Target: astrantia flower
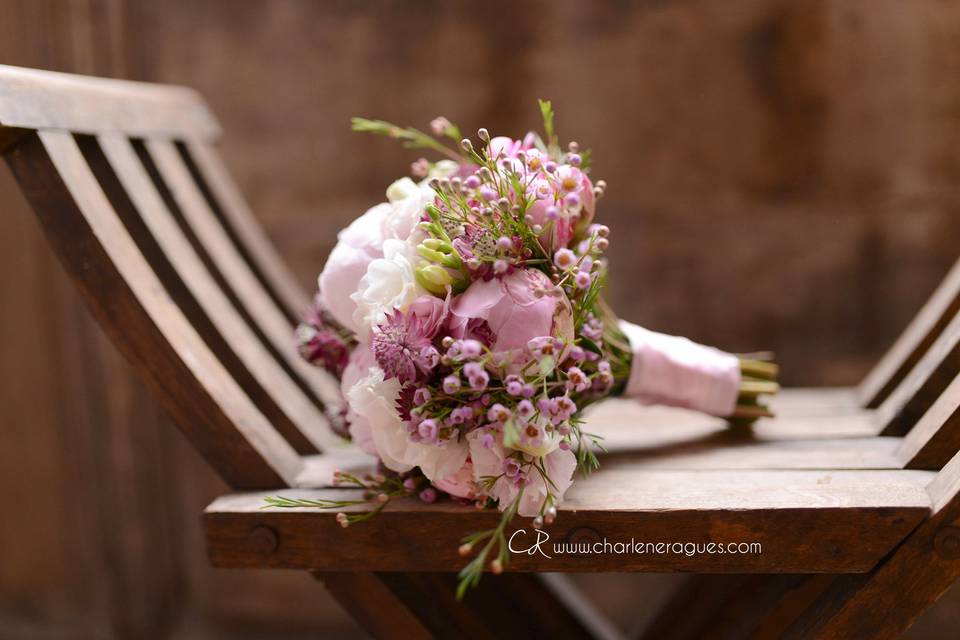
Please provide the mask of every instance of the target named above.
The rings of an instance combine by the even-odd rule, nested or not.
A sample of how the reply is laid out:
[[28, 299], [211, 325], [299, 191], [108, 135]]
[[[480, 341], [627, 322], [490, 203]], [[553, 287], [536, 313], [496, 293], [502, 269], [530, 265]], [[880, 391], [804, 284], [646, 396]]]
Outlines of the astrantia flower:
[[396, 311], [387, 315], [385, 322], [379, 325], [371, 335], [371, 348], [378, 363], [388, 378], [396, 378], [403, 384], [417, 380], [418, 373], [428, 374], [437, 363], [439, 356], [431, 341], [432, 336], [425, 331], [422, 319], [413, 314]]
[[319, 328], [303, 322], [296, 329], [297, 350], [303, 358], [312, 364], [322, 367], [336, 378], [340, 378], [347, 364], [349, 356], [349, 348], [345, 340], [334, 330], [326, 327]]

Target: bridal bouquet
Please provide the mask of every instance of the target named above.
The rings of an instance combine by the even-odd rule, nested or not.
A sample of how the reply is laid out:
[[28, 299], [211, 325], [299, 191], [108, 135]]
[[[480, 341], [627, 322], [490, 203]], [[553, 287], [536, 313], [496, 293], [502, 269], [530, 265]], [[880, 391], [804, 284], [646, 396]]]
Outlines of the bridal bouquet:
[[601, 298], [607, 271], [604, 253], [611, 240], [611, 229], [594, 221], [598, 202], [607, 187], [604, 180], [590, 181], [590, 153], [573, 142], [561, 148], [550, 103], [540, 101], [546, 137], [530, 133], [520, 140], [493, 136], [480, 128], [476, 145], [443, 117], [431, 122], [432, 135], [380, 121], [354, 118], [353, 129], [387, 136], [444, 155], [440, 161], [416, 160], [409, 176], [388, 186], [385, 203], [376, 205], [342, 231], [321, 275], [315, 306], [296, 333], [301, 354], [339, 379], [345, 403], [331, 414], [332, 428], [383, 463], [378, 473], [362, 477], [338, 471], [336, 483], [364, 489], [362, 501], [318, 501], [270, 498], [271, 505], [338, 507], [369, 501], [373, 509], [336, 515], [342, 527], [370, 517], [394, 497], [413, 493], [429, 503], [445, 495], [503, 512], [499, 526], [467, 537], [459, 550], [464, 557], [477, 553], [461, 574], [460, 592], [478, 581], [485, 567], [499, 573], [508, 559], [504, 530], [514, 516], [532, 517], [535, 528], [551, 523], [576, 473], [597, 469], [597, 437], [585, 432], [581, 412], [589, 404], [610, 395], [626, 395], [644, 402], [681, 406], [744, 422], [769, 414], [757, 397], [776, 391], [775, 364], [739, 358], [680, 338], [662, 335], [617, 319]]

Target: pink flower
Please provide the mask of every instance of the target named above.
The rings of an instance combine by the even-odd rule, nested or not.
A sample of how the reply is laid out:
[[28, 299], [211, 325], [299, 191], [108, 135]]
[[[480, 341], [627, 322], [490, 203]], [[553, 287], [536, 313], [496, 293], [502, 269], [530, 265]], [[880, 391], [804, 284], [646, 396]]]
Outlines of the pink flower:
[[542, 271], [519, 269], [504, 278], [473, 282], [465, 292], [454, 298], [450, 308], [449, 328], [454, 337], [466, 338], [481, 325], [485, 325], [493, 335], [491, 347], [497, 361], [510, 365], [523, 361], [529, 339], [547, 335], [558, 338], [568, 345], [573, 342], [573, 325], [571, 304], [565, 295], [547, 295], [543, 293], [554, 288], [549, 278]]
[[[543, 457], [543, 465], [552, 483], [548, 488], [540, 473], [531, 473], [528, 477], [531, 481], [525, 486], [519, 507], [519, 516], [532, 517], [538, 515], [548, 493], [552, 494], [555, 504], [560, 504], [567, 489], [572, 484], [574, 472], [576, 468], [576, 457], [573, 452], [558, 447]], [[475, 481], [479, 483], [484, 477], [499, 476], [504, 472], [509, 453], [499, 441], [487, 439], [488, 432], [482, 428], [469, 433], [466, 438], [469, 445]], [[501, 510], [506, 509], [518, 495], [519, 488], [511, 478], [502, 475], [493, 485], [489, 493], [490, 497], [498, 501], [498, 505]]]
[[473, 476], [473, 467], [472, 462], [468, 459], [457, 473], [438, 480], [433, 483], [435, 487], [453, 496], [466, 499], [474, 499], [477, 492], [477, 486]]
[[[367, 345], [360, 345], [350, 353], [349, 360], [341, 379], [341, 390], [345, 399], [350, 389], [368, 374], [370, 367], [374, 367], [378, 364], [372, 352]], [[370, 455], [377, 456], [377, 451], [367, 419], [356, 414], [350, 407], [348, 409], [346, 418], [349, 424], [349, 432], [352, 440], [361, 450]]]
[[357, 289], [360, 281], [366, 273], [368, 265], [374, 260], [383, 257], [382, 248], [383, 241], [382, 224], [391, 210], [391, 204], [383, 203], [370, 209], [338, 234], [338, 241], [330, 255], [319, 277], [319, 296], [322, 303], [339, 323], [351, 331], [356, 332], [356, 325], [353, 316], [356, 305], [351, 296]]
[[406, 312], [396, 311], [388, 315], [386, 320], [372, 333], [371, 347], [377, 362], [384, 371], [387, 377], [396, 377], [403, 383], [412, 382], [418, 377], [417, 372], [427, 374], [439, 362], [439, 354], [431, 342], [446, 319], [448, 311], [448, 301], [443, 301], [433, 296], [422, 296], [413, 301]]

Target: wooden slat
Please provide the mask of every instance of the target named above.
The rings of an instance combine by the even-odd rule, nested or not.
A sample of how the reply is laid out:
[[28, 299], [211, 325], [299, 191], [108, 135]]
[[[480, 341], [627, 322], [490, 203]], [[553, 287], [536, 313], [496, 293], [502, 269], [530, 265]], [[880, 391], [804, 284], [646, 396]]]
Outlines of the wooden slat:
[[923, 356], [951, 320], [960, 310], [960, 261], [957, 261], [945, 278], [894, 344], [874, 367], [858, 387], [857, 396], [861, 405], [870, 408], [879, 407]]
[[306, 383], [320, 399], [327, 403], [339, 403], [339, 390], [330, 376], [318, 368], [308, 365], [296, 352], [289, 321], [264, 288], [211, 210], [173, 143], [167, 141], [147, 140], [146, 145], [150, 155], [164, 181], [169, 187], [185, 219], [233, 292], [276, 351], [280, 353], [289, 368]]
[[254, 268], [265, 287], [275, 299], [279, 300], [290, 318], [299, 319], [310, 302], [308, 296], [286, 264], [280, 257], [246, 202], [216, 149], [210, 143], [189, 139], [183, 146], [191, 170], [204, 192], [215, 213], [248, 256], [248, 261]]
[[960, 314], [956, 314], [906, 377], [877, 410], [877, 419], [884, 435], [902, 435], [908, 432], [923, 416], [960, 372]]
[[905, 468], [916, 469], [940, 469], [960, 450], [960, 374], [950, 385], [923, 416], [917, 424], [904, 438], [896, 454]]
[[139, 160], [128, 138], [117, 134], [106, 134], [98, 137], [99, 143], [119, 180], [165, 257], [170, 262], [196, 302], [262, 388], [267, 392], [293, 424], [315, 447], [323, 449], [337, 446], [338, 440], [329, 429], [326, 419], [317, 407], [293, 382], [246, 324], [214, 280], [183, 234]]
[[64, 266], [84, 293], [90, 307], [121, 350], [143, 374], [186, 435], [230, 485], [240, 488], [269, 488], [291, 483], [301, 467], [300, 459], [257, 410], [209, 350], [169, 296], [117, 218], [70, 133], [43, 130], [21, 142], [7, 158]]
[[220, 128], [200, 95], [188, 88], [82, 76], [0, 65], [0, 126], [35, 129], [53, 129], [87, 133], [120, 132], [133, 136], [189, 137], [211, 140], [220, 136]]
[[[585, 431], [603, 436], [603, 445], [611, 450], [630, 450], [642, 447], [650, 447], [709, 438], [731, 438], [736, 437], [725, 420], [678, 408], [642, 405], [632, 400], [617, 398], [609, 398], [587, 408], [584, 415], [586, 422]], [[745, 435], [768, 440], [837, 438], [842, 437], [865, 437], [877, 435], [878, 427], [872, 411], [861, 410], [851, 413], [799, 416], [778, 416], [774, 419], [758, 421]]]
[[863, 410], [856, 395], [856, 389], [852, 387], [794, 388], [783, 388], [775, 395], [768, 398], [770, 407], [778, 417], [803, 418], [814, 416], [836, 416], [854, 413]]
[[[547, 530], [553, 541], [585, 536], [612, 542], [759, 542], [763, 552], [751, 555], [604, 554], [556, 555], [550, 559], [515, 553], [510, 563], [513, 571], [620, 571], [765, 572], [861, 572], [869, 569], [929, 513], [929, 499], [923, 488], [933, 474], [916, 471], [650, 471], [610, 469], [577, 481], [569, 491], [556, 523]], [[210, 557], [216, 567], [310, 568], [327, 571], [455, 571], [464, 563], [457, 553], [458, 542], [465, 534], [494, 526], [499, 515], [448, 501], [427, 505], [412, 498], [394, 501], [377, 517], [344, 530], [336, 523], [333, 512], [313, 509], [263, 509], [265, 493], [226, 495], [209, 506], [204, 517]], [[273, 529], [280, 543], [270, 554], [262, 554], [247, 536], [255, 525]], [[356, 493], [348, 490], [291, 490], [283, 495], [318, 498], [345, 498]], [[512, 529], [529, 528], [529, 521], [519, 519]]]
[[[674, 447], [667, 446], [662, 449], [627, 451], [601, 455], [601, 467], [604, 471], [628, 468], [647, 470], [759, 470], [900, 469], [904, 466], [897, 454], [902, 441], [898, 438], [844, 438], [833, 440], [812, 440], [760, 441], [748, 443], [723, 442], [715, 440], [708, 443], [679, 443]], [[300, 488], [326, 488], [332, 486], [333, 471], [342, 470], [358, 474], [374, 471], [376, 464], [372, 457], [352, 447], [344, 447], [327, 454], [303, 457], [303, 468], [293, 485]]]

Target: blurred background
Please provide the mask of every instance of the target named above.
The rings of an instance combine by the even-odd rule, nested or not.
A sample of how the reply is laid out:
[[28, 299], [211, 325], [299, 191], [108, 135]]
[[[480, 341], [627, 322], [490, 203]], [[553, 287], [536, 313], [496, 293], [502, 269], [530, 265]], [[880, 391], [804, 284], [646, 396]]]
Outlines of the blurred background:
[[[384, 190], [418, 156], [387, 140], [350, 134], [348, 118], [357, 114], [425, 128], [432, 117], [443, 114], [466, 130], [519, 134], [539, 124], [536, 97], [553, 99], [561, 136], [593, 149], [594, 174], [610, 183], [598, 216], [613, 229], [611, 299], [620, 314], [644, 325], [732, 350], [775, 349], [788, 385], [854, 384], [866, 373], [960, 254], [960, 4], [943, 0], [593, 0], [451, 2], [256, 0], [0, 0], [0, 63], [192, 86], [204, 94], [225, 127], [225, 158], [272, 239], [310, 289], [340, 228], [382, 198]], [[206, 564], [198, 519], [204, 505], [226, 489], [165, 418], [85, 311], [5, 167], [0, 167], [0, 429], [0, 492], [0, 638], [257, 638], [356, 637], [359, 633], [319, 584], [303, 573], [213, 571]], [[628, 630], [637, 627], [681, 580], [682, 576], [582, 576], [597, 604]], [[960, 623], [960, 590], [954, 589], [912, 629], [909, 638], [937, 638]]]

